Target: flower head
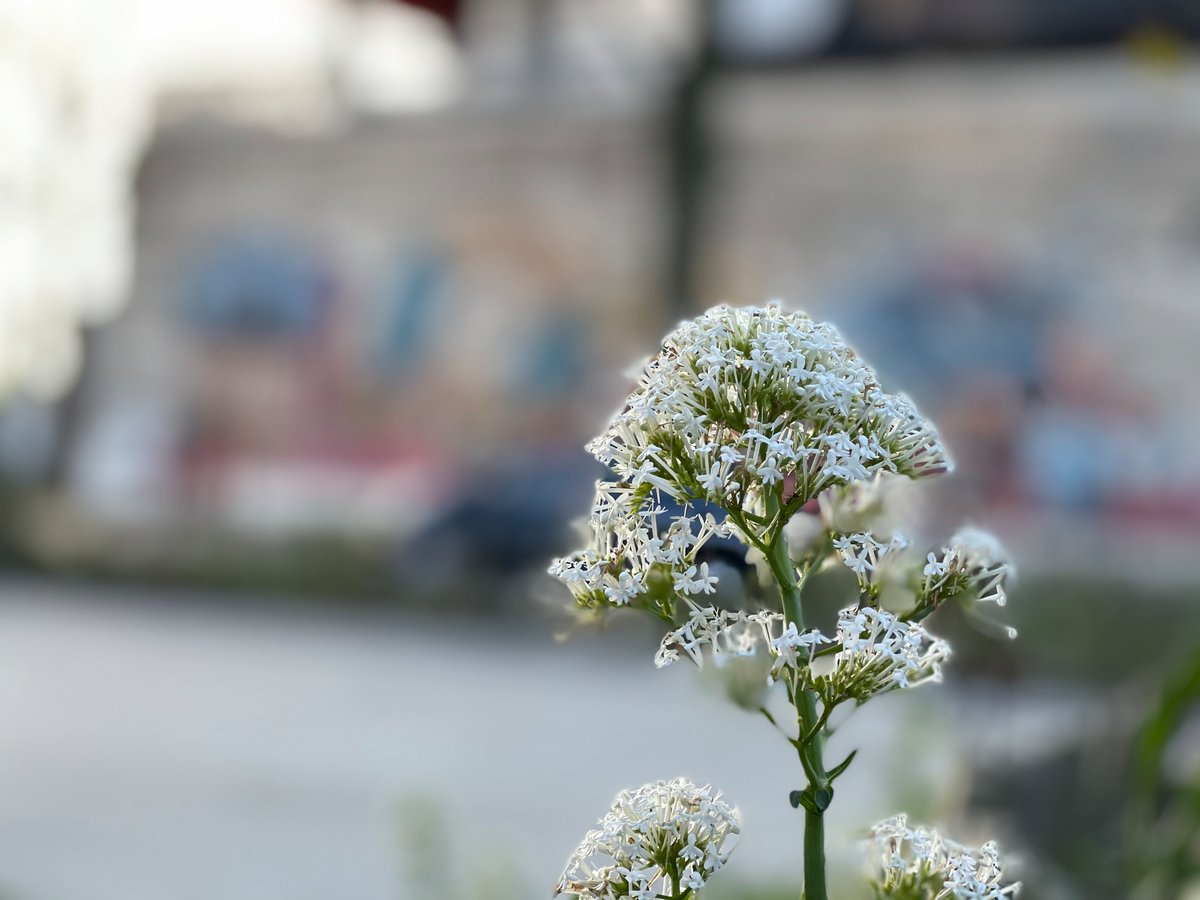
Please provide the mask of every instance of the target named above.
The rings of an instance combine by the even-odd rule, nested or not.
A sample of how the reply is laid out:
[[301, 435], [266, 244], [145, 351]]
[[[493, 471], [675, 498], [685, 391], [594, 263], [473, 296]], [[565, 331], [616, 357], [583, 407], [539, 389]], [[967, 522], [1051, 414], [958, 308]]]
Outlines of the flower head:
[[908, 900], [943, 900], [948, 897], [963, 900], [1002, 900], [1016, 896], [1021, 883], [1001, 884], [1003, 869], [996, 843], [988, 841], [976, 851], [945, 838], [935, 829], [923, 825], [910, 826], [905, 815], [901, 814], [877, 823], [871, 831], [876, 859], [875, 884], [880, 896]]
[[935, 606], [958, 596], [972, 594], [980, 602], [994, 602], [1002, 607], [1007, 601], [1006, 582], [1015, 576], [1015, 568], [1008, 560], [1008, 553], [994, 536], [974, 528], [963, 528], [953, 536], [941, 552], [928, 554], [921, 585], [921, 596], [926, 604]]
[[778, 613], [719, 610], [714, 607], [695, 608], [689, 620], [665, 636], [655, 657], [655, 666], [662, 668], [678, 660], [681, 651], [699, 666], [703, 665], [703, 648], [708, 647], [713, 658], [719, 662], [722, 658], [753, 656], [762, 648], [774, 658], [767, 683], [772, 681], [779, 670], [785, 667], [796, 668], [807, 661], [813, 648], [830, 640], [815, 630], [800, 632], [794, 623], [787, 623], [784, 616]]
[[947, 470], [949, 463], [936, 432], [905, 396], [883, 391], [873, 370], [850, 349], [833, 327], [774, 305], [762, 308], [717, 307], [694, 320], [682, 323], [665, 338], [660, 352], [645, 364], [637, 386], [601, 435], [588, 445], [594, 455], [631, 483], [649, 483], [679, 500], [701, 497], [724, 506], [752, 506], [764, 487], [789, 482], [794, 493], [811, 498], [829, 486], [871, 479], [879, 472], [917, 477]]
[[855, 574], [861, 591], [873, 597], [878, 596], [880, 589], [877, 572], [884, 558], [908, 547], [909, 541], [901, 535], [895, 534], [884, 542], [869, 532], [857, 532], [859, 533], [835, 535], [832, 539], [832, 544], [845, 566]]
[[835, 655], [832, 671], [825, 673], [806, 672], [805, 679], [828, 706], [850, 698], [862, 703], [874, 696], [930, 682], [941, 682], [942, 665], [950, 655], [950, 647], [946, 642], [933, 636], [919, 624], [905, 621], [891, 612], [869, 606], [845, 608], [839, 614], [836, 642], [841, 647]]
[[[788, 501], [790, 513], [823, 491], [898, 474], [915, 478], [947, 470], [949, 463], [936, 432], [905, 396], [883, 391], [874, 372], [847, 346], [835, 329], [774, 305], [761, 308], [717, 307], [667, 334], [660, 352], [646, 363], [624, 407], [587, 448], [615, 471], [617, 481], [599, 483], [589, 524], [590, 546], [554, 562], [549, 571], [568, 585], [579, 605], [589, 608], [645, 604], [669, 619], [675, 599], [715, 591], [716, 580], [695, 557], [705, 542], [717, 533], [747, 539], [746, 529], [763, 528], [767, 496]], [[668, 515], [667, 508], [681, 506], [682, 515]], [[729, 515], [720, 521], [709, 510]]]
[[712, 537], [724, 531], [711, 513], [669, 517], [648, 487], [637, 487], [598, 481], [592, 512], [586, 523], [587, 546], [566, 557], [554, 560], [547, 571], [567, 586], [579, 605], [586, 608], [630, 606], [643, 601], [661, 602], [663, 593], [674, 592], [681, 596], [714, 592], [718, 578], [709, 572], [708, 564], [696, 560], [697, 554]]
[[609, 811], [587, 835], [569, 860], [555, 893], [573, 893], [583, 900], [615, 900], [620, 897], [647, 900], [664, 895], [676, 895], [672, 879], [679, 878], [679, 884], [698, 891], [727, 862], [741, 828], [736, 810], [709, 786], [699, 787], [684, 779], [657, 782], [619, 794]]

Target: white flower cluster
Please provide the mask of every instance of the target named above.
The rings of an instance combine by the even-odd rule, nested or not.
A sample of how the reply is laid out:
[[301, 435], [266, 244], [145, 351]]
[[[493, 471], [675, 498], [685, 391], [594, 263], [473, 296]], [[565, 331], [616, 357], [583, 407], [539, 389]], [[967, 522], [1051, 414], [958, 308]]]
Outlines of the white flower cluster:
[[707, 562], [696, 563], [696, 554], [711, 537], [724, 532], [711, 514], [675, 516], [666, 524], [666, 510], [651, 499], [648, 490], [598, 481], [596, 497], [587, 525], [590, 545], [570, 556], [554, 560], [548, 572], [565, 583], [581, 607], [626, 606], [648, 591], [654, 573], [661, 574], [665, 583], [679, 595], [710, 594], [715, 591], [717, 576], [710, 574]]
[[924, 826], [909, 826], [906, 815], [901, 814], [877, 823], [872, 830], [880, 871], [876, 885], [881, 896], [919, 900], [942, 900], [947, 897], [962, 900], [1002, 900], [1016, 896], [1021, 883], [1001, 884], [1002, 865], [996, 843], [988, 842], [975, 851], [944, 838], [937, 830]]
[[698, 892], [727, 861], [741, 828], [737, 813], [711, 786], [698, 787], [685, 779], [650, 783], [636, 790], [621, 792], [596, 829], [589, 832], [569, 860], [555, 892], [574, 894], [582, 900], [614, 900], [618, 898], [649, 900], [663, 896], [679, 896], [682, 889]]
[[[665, 636], [655, 657], [656, 667], [666, 667], [679, 659], [681, 651], [698, 665], [703, 665], [703, 648], [708, 647], [716, 661], [728, 656], [752, 656], [763, 646], [773, 659], [769, 682], [773, 682], [781, 670], [788, 669], [798, 674], [798, 685], [816, 690], [827, 707], [852, 698], [860, 703], [880, 694], [942, 680], [941, 667], [950, 654], [949, 645], [916, 623], [905, 622], [891, 612], [871, 607], [843, 609], [839, 615], [837, 636], [831, 639], [814, 629], [801, 632], [779, 613], [752, 613], [696, 607], [688, 621]], [[821, 672], [813, 662], [814, 653], [821, 644], [838, 645], [830, 670]]]
[[900, 534], [894, 534], [886, 541], [881, 541], [868, 531], [834, 536], [831, 542], [845, 566], [855, 574], [861, 590], [873, 596], [878, 594], [879, 586], [876, 574], [881, 561], [887, 556], [906, 549], [910, 542]]
[[835, 655], [832, 671], [816, 674], [810, 669], [805, 671], [805, 684], [815, 690], [828, 706], [852, 698], [861, 703], [875, 696], [899, 689], [914, 687], [927, 682], [941, 682], [942, 665], [950, 655], [950, 647], [946, 642], [933, 636], [920, 624], [905, 621], [891, 612], [868, 606], [846, 608], [839, 613], [836, 642], [841, 647]]
[[973, 591], [980, 602], [990, 601], [1002, 606], [1007, 602], [1006, 581], [1015, 576], [1015, 569], [1008, 560], [1008, 555], [997, 539], [988, 533], [972, 528], [964, 528], [954, 535], [940, 554], [930, 552], [923, 574], [922, 594], [935, 604], [940, 603], [967, 590]]
[[[737, 537], [739, 525], [765, 514], [764, 492], [775, 491], [789, 500], [790, 512], [821, 491], [893, 473], [915, 477], [947, 470], [949, 463], [935, 431], [905, 396], [883, 392], [874, 373], [842, 340], [835, 329], [799, 313], [784, 313], [778, 306], [736, 309], [722, 306], [681, 325], [666, 338], [660, 352], [645, 365], [637, 387], [603, 433], [587, 446], [598, 459], [612, 466], [620, 482], [600, 482], [590, 522], [590, 547], [554, 562], [549, 572], [566, 583], [582, 607], [625, 606], [647, 591], [655, 569], [667, 577], [674, 593], [685, 596], [713, 592], [716, 580], [694, 556], [706, 540], [718, 532]], [[712, 503], [730, 512], [737, 521], [717, 524], [711, 514], [688, 515], [690, 502]], [[684, 514], [662, 528], [665, 497], [684, 504]]]
[[799, 632], [794, 623], [786, 623], [783, 614], [763, 612], [750, 614], [743, 611], [720, 610], [713, 607], [695, 608], [688, 621], [665, 636], [655, 657], [655, 666], [662, 668], [678, 660], [681, 651], [699, 666], [703, 665], [702, 648], [709, 647], [716, 662], [727, 656], [752, 656], [764, 645], [774, 660], [769, 678], [773, 680], [778, 671], [785, 667], [795, 669], [806, 662], [816, 646], [830, 640], [815, 630]]
[[716, 307], [696, 320], [685, 322], [665, 338], [661, 351], [646, 363], [637, 387], [603, 433], [588, 445], [592, 453], [635, 487], [646, 482], [680, 500], [702, 497], [728, 508], [751, 508], [765, 487], [790, 480], [792, 493], [809, 499], [831, 485], [869, 479], [878, 471], [918, 476], [947, 470], [949, 464], [936, 432], [906, 397], [882, 391], [873, 370], [850, 349], [833, 327], [774, 305], [763, 308]]

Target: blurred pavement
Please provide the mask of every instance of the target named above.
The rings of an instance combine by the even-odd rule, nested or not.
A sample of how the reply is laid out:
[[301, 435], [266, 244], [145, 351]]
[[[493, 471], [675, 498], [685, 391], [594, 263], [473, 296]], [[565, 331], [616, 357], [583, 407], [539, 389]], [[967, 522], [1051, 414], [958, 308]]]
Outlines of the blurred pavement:
[[[442, 897], [472, 896], [462, 879], [500, 879], [513, 897], [548, 895], [567, 855], [620, 788], [681, 774], [721, 786], [745, 814], [746, 833], [731, 870], [748, 882], [794, 877], [782, 848], [800, 841], [800, 817], [786, 805], [786, 791], [801, 781], [786, 743], [766, 737], [767, 723], [726, 704], [686, 667], [654, 672], [651, 631], [616, 629], [557, 643], [544, 623], [519, 631], [510, 624], [448, 619], [441, 623], [359, 617], [355, 622], [318, 612], [240, 608], [233, 597], [187, 605], [151, 594], [38, 583], [5, 583], [0, 595], [0, 896], [33, 900], [324, 900], [430, 897], [411, 883], [401, 834], [429, 828], [422, 845], [438, 845], [437, 822], [403, 822], [401, 809], [432, 803], [453, 834]], [[858, 867], [856, 831], [902, 801], [948, 809], [964, 787], [962, 742], [971, 731], [972, 709], [992, 752], [1017, 741], [1001, 699], [977, 705], [942, 688], [884, 700], [854, 717], [834, 742], [831, 759], [861, 743], [859, 760], [841, 785], [830, 832], [835, 863], [852, 872]], [[903, 799], [886, 787], [896, 766], [905, 767]], [[947, 731], [936, 743], [912, 734], [914, 724]], [[1038, 706], [1024, 702], [1022, 715], [1038, 715]], [[1068, 721], [1058, 709], [1042, 720]], [[656, 750], [672, 747], [669, 763]], [[921, 754], [904, 751], [910, 738]]]

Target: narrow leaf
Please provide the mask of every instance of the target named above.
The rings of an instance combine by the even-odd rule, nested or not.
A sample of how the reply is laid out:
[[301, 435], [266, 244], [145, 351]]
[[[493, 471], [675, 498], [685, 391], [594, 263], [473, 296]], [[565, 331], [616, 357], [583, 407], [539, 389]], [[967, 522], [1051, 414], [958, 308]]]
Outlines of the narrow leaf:
[[857, 754], [858, 750], [856, 749], [851, 751], [849, 755], [840, 763], [828, 772], [828, 776], [831, 781], [841, 775], [849, 766]]

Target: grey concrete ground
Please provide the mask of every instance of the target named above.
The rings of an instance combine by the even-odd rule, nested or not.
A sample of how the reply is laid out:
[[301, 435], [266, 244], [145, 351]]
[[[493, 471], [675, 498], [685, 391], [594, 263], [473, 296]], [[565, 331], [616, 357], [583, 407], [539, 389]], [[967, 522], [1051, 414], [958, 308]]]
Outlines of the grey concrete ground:
[[[546, 897], [564, 859], [619, 788], [679, 774], [720, 785], [743, 811], [747, 831], [730, 870], [750, 881], [790, 876], [798, 863], [800, 819], [784, 798], [801, 780], [789, 748], [764, 721], [727, 705], [688, 668], [655, 672], [651, 662], [652, 634], [615, 631], [556, 644], [545, 625], [520, 631], [456, 618], [443, 623], [336, 619], [321, 615], [238, 609], [236, 601], [199, 605], [140, 594], [129, 602], [116, 590], [0, 583], [0, 896], [30, 900], [389, 900], [431, 895], [413, 882], [413, 868], [433, 869], [441, 896]], [[889, 785], [902, 779], [906, 804], [915, 795], [930, 807], [953, 808], [963, 783], [952, 729], [937, 756], [907, 751], [924, 743], [910, 726], [938, 728], [954, 715], [946, 688], [931, 688], [859, 711], [835, 739], [834, 751], [861, 744], [864, 751], [840, 790], [830, 834], [836, 864], [856, 869], [855, 831], [901, 801]], [[427, 848], [438, 843], [439, 818], [449, 831], [449, 860], [432, 859]], [[894, 756], [924, 760], [901, 779]]]

